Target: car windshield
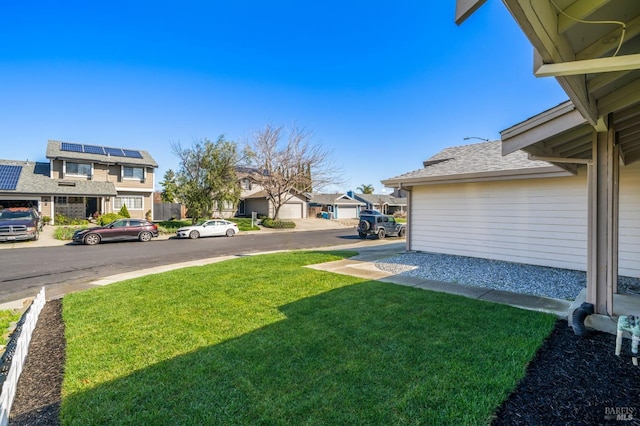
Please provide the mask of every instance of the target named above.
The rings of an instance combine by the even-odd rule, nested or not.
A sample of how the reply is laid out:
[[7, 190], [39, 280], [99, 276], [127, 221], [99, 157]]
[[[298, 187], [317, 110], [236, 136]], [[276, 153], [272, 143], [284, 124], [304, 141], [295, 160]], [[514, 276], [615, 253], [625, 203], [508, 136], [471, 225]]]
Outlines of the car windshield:
[[0, 219], [5, 220], [29, 220], [32, 218], [31, 213], [30, 211], [16, 211], [6, 210], [0, 212]]

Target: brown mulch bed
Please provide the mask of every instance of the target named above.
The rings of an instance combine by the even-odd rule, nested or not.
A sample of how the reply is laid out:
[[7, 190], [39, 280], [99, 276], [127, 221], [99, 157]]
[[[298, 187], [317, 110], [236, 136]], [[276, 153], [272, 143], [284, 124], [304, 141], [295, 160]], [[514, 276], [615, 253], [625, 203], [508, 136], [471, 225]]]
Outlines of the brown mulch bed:
[[[630, 340], [624, 339], [622, 357], [615, 356], [615, 336], [593, 331], [586, 339], [576, 336], [565, 320], [559, 320], [554, 329], [528, 367], [527, 374], [514, 391], [497, 411], [492, 425], [640, 425], [640, 367], [633, 366], [630, 356]], [[64, 364], [65, 339], [61, 313], [61, 300], [53, 300], [46, 303], [34, 332], [26, 364], [18, 384], [18, 391], [11, 412], [10, 425], [58, 425]]]
[[38, 321], [33, 333], [26, 362], [18, 382], [17, 392], [10, 413], [10, 425], [60, 425], [59, 418], [61, 398], [61, 390], [64, 368], [66, 341], [64, 335], [64, 325], [62, 319], [62, 304], [60, 299], [48, 301], [44, 306], [39, 316]]

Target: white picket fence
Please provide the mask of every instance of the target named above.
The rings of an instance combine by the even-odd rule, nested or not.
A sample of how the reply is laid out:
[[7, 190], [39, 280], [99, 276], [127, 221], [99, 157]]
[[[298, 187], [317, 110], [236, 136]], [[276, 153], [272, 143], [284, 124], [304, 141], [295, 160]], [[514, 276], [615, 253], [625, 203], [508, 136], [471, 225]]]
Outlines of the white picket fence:
[[20, 334], [18, 338], [7, 377], [2, 386], [0, 397], [0, 426], [7, 426], [9, 421], [9, 416], [11, 408], [17, 389], [18, 380], [23, 368], [24, 363], [27, 355], [30, 341], [40, 313], [46, 302], [44, 286], [33, 301], [25, 317]]

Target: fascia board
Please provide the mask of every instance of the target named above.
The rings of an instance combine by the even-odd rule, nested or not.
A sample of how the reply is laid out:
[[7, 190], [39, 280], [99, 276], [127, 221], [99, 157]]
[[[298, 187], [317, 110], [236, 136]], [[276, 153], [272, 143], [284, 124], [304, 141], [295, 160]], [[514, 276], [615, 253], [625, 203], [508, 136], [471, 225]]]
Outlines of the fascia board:
[[548, 166], [544, 167], [523, 169], [461, 174], [448, 176], [439, 176], [423, 177], [400, 179], [402, 178], [384, 180], [380, 182], [386, 186], [394, 187], [400, 184], [404, 186], [410, 186], [436, 184], [455, 183], [479, 182], [539, 178], [564, 177], [573, 176], [573, 174], [556, 166]]

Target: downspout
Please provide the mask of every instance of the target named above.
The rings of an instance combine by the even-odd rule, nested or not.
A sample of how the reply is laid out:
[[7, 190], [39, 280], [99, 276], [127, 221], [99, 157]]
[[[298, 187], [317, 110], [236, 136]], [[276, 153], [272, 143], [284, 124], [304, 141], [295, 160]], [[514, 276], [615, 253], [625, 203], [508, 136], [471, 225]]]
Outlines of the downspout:
[[407, 229], [405, 245], [405, 250], [410, 252], [411, 248], [411, 238], [412, 220], [412, 216], [410, 213], [410, 208], [412, 200], [411, 193], [411, 187], [403, 187], [402, 182], [399, 182], [398, 187], [399, 190], [405, 190], [407, 193], [407, 207], [406, 211], [407, 215]]
[[575, 310], [572, 315], [572, 325], [574, 332], [577, 336], [584, 337], [588, 335], [588, 331], [585, 325], [585, 321], [588, 316], [594, 314], [594, 305], [590, 303], [584, 302]]

